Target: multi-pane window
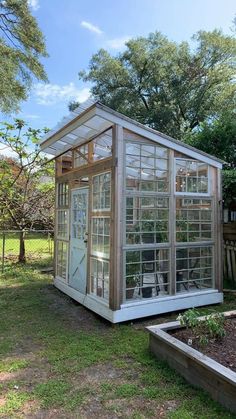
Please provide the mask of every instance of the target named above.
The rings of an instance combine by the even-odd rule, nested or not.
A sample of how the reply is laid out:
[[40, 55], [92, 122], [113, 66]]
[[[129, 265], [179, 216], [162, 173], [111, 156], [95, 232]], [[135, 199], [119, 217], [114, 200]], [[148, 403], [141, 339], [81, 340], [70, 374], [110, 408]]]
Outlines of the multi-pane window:
[[127, 142], [126, 145], [126, 189], [128, 190], [150, 192], [166, 192], [169, 190], [168, 167], [168, 152], [166, 148], [160, 146]]
[[92, 203], [93, 211], [99, 211], [97, 210], [103, 211], [110, 210], [110, 203], [111, 199], [110, 194], [111, 176], [110, 172], [109, 172], [94, 176], [93, 177], [93, 188]]
[[57, 211], [57, 236], [60, 238], [67, 239], [68, 237], [68, 210], [63, 210], [63, 209]]
[[88, 143], [77, 148], [74, 152], [74, 167], [80, 167], [84, 165], [88, 164]]
[[97, 255], [101, 257], [109, 258], [110, 248], [110, 217], [93, 217], [92, 220], [92, 240], [91, 253]]
[[169, 238], [168, 237], [169, 225], [168, 221], [169, 213], [169, 198], [162, 198], [155, 196], [133, 196], [126, 198], [126, 243], [131, 245], [135, 244], [154, 243], [161, 243], [168, 242]]
[[67, 209], [69, 204], [69, 192], [67, 183], [59, 183], [57, 186], [57, 209], [56, 213], [57, 233], [56, 240], [57, 238], [56, 247], [56, 275], [62, 279], [67, 281], [67, 272], [68, 250], [68, 242], [67, 242], [69, 234], [69, 229], [68, 220], [69, 210]]
[[65, 280], [67, 279], [67, 270], [68, 250], [68, 243], [63, 241], [57, 241], [56, 250], [56, 275]]
[[72, 197], [72, 219], [71, 238], [74, 239], [84, 240], [87, 232], [87, 195], [86, 193], [83, 193], [79, 194], [73, 194]]
[[[110, 264], [109, 260], [110, 254], [110, 218], [111, 196], [111, 172], [106, 172], [92, 177], [92, 208], [91, 231], [91, 246], [90, 269], [90, 289], [91, 294], [104, 299], [109, 300], [109, 274]], [[100, 140], [107, 141], [109, 140], [102, 136]], [[106, 151], [110, 153], [108, 147]], [[107, 142], [107, 147], [110, 145]], [[96, 148], [96, 144], [95, 146], [94, 151]]]
[[182, 247], [176, 249], [176, 292], [193, 291], [198, 291], [196, 290], [211, 288], [213, 284], [213, 251], [212, 247], [204, 246], [199, 247]]
[[212, 240], [212, 202], [210, 199], [180, 198], [176, 198], [176, 242], [190, 242]]
[[183, 159], [176, 159], [176, 192], [189, 193], [208, 193], [208, 165], [199, 161]]
[[60, 183], [58, 184], [57, 195], [57, 203], [58, 207], [63, 207], [68, 206], [69, 199], [68, 198], [68, 184], [66, 183]]
[[126, 299], [150, 298], [165, 295], [169, 293], [169, 286], [170, 282], [169, 273], [169, 249], [150, 249], [144, 250], [126, 251]]
[[91, 258], [91, 264], [90, 268], [91, 274], [91, 294], [93, 294], [98, 297], [100, 297], [108, 301], [109, 297], [109, 261], [100, 260], [95, 258]]

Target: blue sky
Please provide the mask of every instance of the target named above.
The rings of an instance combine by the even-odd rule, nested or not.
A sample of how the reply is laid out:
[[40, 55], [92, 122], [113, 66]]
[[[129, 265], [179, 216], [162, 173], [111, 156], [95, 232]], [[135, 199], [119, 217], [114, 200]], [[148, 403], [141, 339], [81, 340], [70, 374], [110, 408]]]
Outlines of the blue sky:
[[102, 47], [108, 49], [113, 55], [124, 48], [125, 41], [132, 37], [145, 36], [149, 33], [156, 30], [160, 31], [170, 39], [179, 42], [183, 40], [189, 41], [193, 33], [201, 29], [206, 30], [220, 28], [226, 33], [231, 34], [232, 21], [236, 13], [236, 5], [235, 0], [101, 0], [28, 0], [34, 14], [45, 37], [49, 58], [43, 60], [50, 82], [46, 84], [35, 81], [29, 99], [21, 105], [21, 111], [17, 116], [28, 121], [31, 126], [38, 128], [45, 126], [52, 128], [64, 115], [68, 114], [68, 102], [73, 99], [84, 101], [89, 95], [89, 86], [81, 82], [78, 77], [78, 71], [87, 68], [92, 54]]

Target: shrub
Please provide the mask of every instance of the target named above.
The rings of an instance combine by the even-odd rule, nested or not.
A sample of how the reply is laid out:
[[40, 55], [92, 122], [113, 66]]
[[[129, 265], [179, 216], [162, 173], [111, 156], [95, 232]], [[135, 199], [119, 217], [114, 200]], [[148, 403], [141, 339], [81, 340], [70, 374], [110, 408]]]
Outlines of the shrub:
[[191, 309], [182, 314], [178, 316], [177, 320], [179, 320], [181, 325], [191, 329], [195, 338], [199, 340], [200, 345], [205, 345], [209, 342], [209, 338], [217, 340], [222, 338], [226, 333], [224, 328], [224, 324], [225, 320], [224, 314], [220, 313], [213, 313], [202, 320], [198, 318], [200, 314], [196, 309]]

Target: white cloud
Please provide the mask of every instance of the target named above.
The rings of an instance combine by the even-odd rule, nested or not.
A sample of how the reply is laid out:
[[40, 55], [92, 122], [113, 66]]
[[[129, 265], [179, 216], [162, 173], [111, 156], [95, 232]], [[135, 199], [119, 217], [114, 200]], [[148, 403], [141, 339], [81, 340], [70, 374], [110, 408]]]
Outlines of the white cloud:
[[94, 25], [91, 23], [86, 21], [82, 21], [81, 24], [81, 26], [87, 29], [92, 32], [97, 33], [95, 34], [101, 35], [103, 32], [99, 27]]
[[34, 85], [33, 92], [36, 98], [36, 102], [41, 105], [53, 105], [58, 103], [67, 102], [71, 100], [75, 100], [79, 102], [83, 102], [83, 101], [87, 100], [90, 95], [90, 89], [86, 87], [79, 90], [72, 81], [69, 84], [61, 86], [57, 84], [53, 84], [47, 83], [49, 84], [38, 83]]
[[39, 0], [28, 0], [28, 4], [34, 11], [38, 10], [40, 6], [39, 5]]
[[24, 119], [39, 119], [40, 117], [39, 115], [33, 114], [26, 114], [22, 113], [21, 115], [20, 113], [20, 117]]
[[131, 37], [125, 36], [123, 37], [111, 39], [106, 41], [106, 46], [111, 49], [114, 49], [119, 50], [125, 48], [125, 44], [127, 43], [130, 38]]
[[12, 151], [10, 147], [2, 146], [4, 145], [0, 143], [0, 155], [3, 156], [12, 158], [16, 158], [17, 156], [17, 154], [16, 153]]

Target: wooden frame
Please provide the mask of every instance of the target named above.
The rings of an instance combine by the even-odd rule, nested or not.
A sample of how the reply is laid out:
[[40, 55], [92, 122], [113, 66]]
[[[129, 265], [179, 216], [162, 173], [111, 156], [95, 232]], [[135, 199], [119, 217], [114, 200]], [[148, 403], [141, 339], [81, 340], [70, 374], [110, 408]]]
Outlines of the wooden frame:
[[[230, 369], [225, 367], [207, 356], [179, 340], [168, 332], [184, 328], [179, 321], [175, 321], [147, 327], [149, 334], [149, 345], [150, 349], [157, 358], [165, 361], [180, 374], [191, 384], [195, 386], [203, 389], [209, 393], [213, 399], [219, 402], [236, 414], [236, 400], [235, 396], [236, 390], [236, 373]], [[225, 318], [236, 318], [236, 311], [224, 312]], [[209, 316], [203, 316], [198, 319], [203, 320]]]

